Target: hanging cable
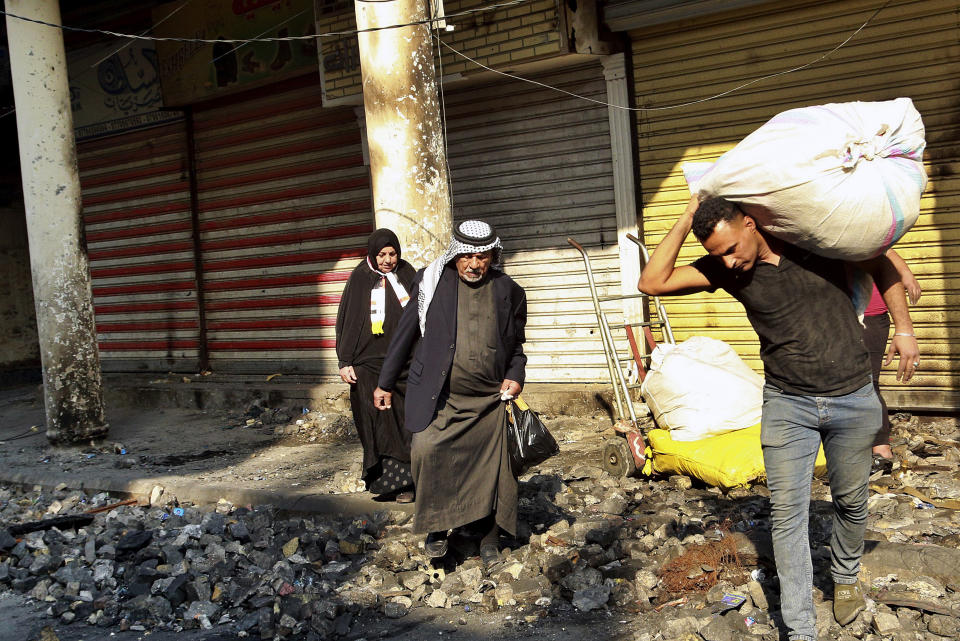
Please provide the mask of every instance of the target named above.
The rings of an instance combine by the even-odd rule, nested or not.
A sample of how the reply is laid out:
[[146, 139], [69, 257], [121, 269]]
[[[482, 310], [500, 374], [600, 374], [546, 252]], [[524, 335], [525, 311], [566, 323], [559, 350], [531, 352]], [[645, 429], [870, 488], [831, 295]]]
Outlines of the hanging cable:
[[[254, 41], [265, 34], [274, 30], [298, 18], [312, 9], [307, 8], [300, 12], [263, 31], [255, 37]], [[243, 47], [250, 43], [246, 42], [233, 47], [227, 52], [215, 57], [211, 60], [211, 64], [215, 63], [219, 60], [234, 53]]]
[[[632, 107], [610, 103], [578, 94], [534, 80], [492, 68], [457, 50], [442, 40], [438, 34], [434, 34], [439, 44], [456, 55], [489, 72], [531, 84], [599, 105], [634, 112], [652, 112], [676, 109], [703, 103], [730, 95], [753, 84], [806, 69], [827, 58], [842, 48], [871, 23], [893, 0], [886, 0], [859, 27], [837, 46], [805, 64], [751, 80], [719, 93], [692, 101], [660, 107]], [[64, 26], [21, 16], [0, 10], [0, 15], [69, 31], [100, 34], [140, 40], [214, 44], [219, 43], [238, 43], [294, 41], [335, 36], [343, 36], [403, 27], [435, 23], [436, 19], [432, 15], [426, 19], [409, 23], [362, 29], [309, 35], [246, 39], [203, 39], [145, 36], [114, 32], [106, 30]], [[511, 0], [507, 2], [495, 4], [446, 15], [447, 19], [475, 13], [491, 11], [530, 2], [533, 0]], [[0, 115], [1, 119], [14, 111], [10, 111]], [[442, 88], [442, 53], [441, 56], [441, 92]], [[371, 1], [393, 1], [389, 0], [366, 0]]]
[[[258, 38], [222, 39], [212, 39], [177, 37], [147, 36], [110, 31], [110, 30], [68, 26], [26, 17], [0, 10], [0, 14], [15, 19], [72, 32], [93, 33], [115, 37], [158, 42], [173, 42], [211, 44], [224, 43], [229, 44], [262, 43], [309, 40], [318, 38], [356, 35], [356, 34], [428, 24], [436, 20], [432, 18], [406, 23], [359, 29], [293, 36]], [[533, 0], [511, 0], [501, 3], [474, 8], [446, 15], [447, 19], [478, 13], [482, 13], [533, 2]]]
[[478, 61], [455, 49], [438, 38], [440, 44], [462, 58], [486, 70], [502, 76], [525, 82], [596, 104], [623, 110], [635, 112], [646, 112], [670, 110], [699, 104], [723, 97], [764, 80], [781, 76], [808, 68], [828, 57], [843, 47], [866, 27], [893, 0], [886, 0], [865, 22], [841, 43], [832, 49], [806, 64], [751, 80], [725, 91], [703, 98], [678, 104], [666, 106], [641, 108], [618, 105], [580, 95], [560, 88], [492, 68]]
[[[145, 35], [154, 27], [164, 22], [175, 15], [189, 4], [190, 4], [191, 0], [185, 0], [181, 5], [172, 11], [163, 18], [157, 22], [150, 28], [141, 32], [140, 36]], [[106, 60], [115, 55], [132, 44], [132, 41], [123, 45], [102, 58], [91, 65], [90, 67], [94, 68]]]

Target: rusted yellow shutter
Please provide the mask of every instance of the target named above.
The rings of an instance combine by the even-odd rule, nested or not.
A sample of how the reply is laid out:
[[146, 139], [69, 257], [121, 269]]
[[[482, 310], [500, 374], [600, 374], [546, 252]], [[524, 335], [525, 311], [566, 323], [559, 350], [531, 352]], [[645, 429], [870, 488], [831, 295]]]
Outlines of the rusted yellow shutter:
[[[680, 171], [682, 163], [695, 160], [713, 160], [775, 114], [790, 108], [830, 102], [889, 100], [901, 96], [911, 97], [924, 119], [928, 144], [925, 160], [930, 181], [923, 198], [919, 222], [895, 247], [917, 275], [925, 294], [911, 313], [920, 343], [922, 366], [908, 387], [895, 382], [895, 366], [886, 367], [880, 379], [890, 407], [908, 409], [957, 409], [960, 405], [957, 364], [960, 341], [960, 296], [952, 285], [960, 271], [958, 241], [960, 237], [960, 162], [960, 35], [956, 0], [926, 0], [890, 4], [842, 48], [804, 70], [760, 81], [724, 97], [677, 109], [637, 113], [637, 122], [644, 229], [647, 244], [655, 247], [681, 212], [689, 196]], [[684, 103], [715, 95], [757, 78], [807, 64], [846, 40], [882, 3], [877, 0], [850, 0], [843, 2], [781, 2], [631, 32], [637, 107], [657, 107]], [[757, 370], [762, 369], [758, 354], [758, 342], [739, 304], [723, 293], [668, 299], [667, 307], [678, 342], [692, 335], [707, 335], [727, 341]], [[704, 252], [691, 236], [681, 255], [681, 262], [693, 260]]]

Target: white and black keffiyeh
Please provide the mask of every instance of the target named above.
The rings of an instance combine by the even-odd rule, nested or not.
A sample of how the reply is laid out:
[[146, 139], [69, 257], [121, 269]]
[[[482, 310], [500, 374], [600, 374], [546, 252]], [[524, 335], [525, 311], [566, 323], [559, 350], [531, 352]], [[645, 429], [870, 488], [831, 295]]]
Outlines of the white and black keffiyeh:
[[426, 315], [441, 277], [443, 268], [458, 255], [476, 253], [493, 250], [492, 266], [498, 266], [502, 255], [502, 246], [499, 238], [493, 229], [488, 223], [478, 220], [469, 220], [461, 223], [454, 228], [451, 244], [443, 255], [433, 261], [425, 268], [418, 295], [418, 313], [421, 335], [425, 334]]

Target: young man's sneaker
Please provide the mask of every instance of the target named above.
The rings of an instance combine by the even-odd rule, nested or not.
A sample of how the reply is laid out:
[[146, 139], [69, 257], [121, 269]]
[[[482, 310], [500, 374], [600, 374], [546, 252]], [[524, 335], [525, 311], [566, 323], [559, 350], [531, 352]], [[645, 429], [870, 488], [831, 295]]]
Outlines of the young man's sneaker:
[[841, 625], [846, 625], [854, 621], [859, 613], [865, 609], [866, 605], [865, 601], [862, 595], [859, 582], [852, 584], [840, 584], [834, 583], [834, 593], [833, 610], [836, 621]]

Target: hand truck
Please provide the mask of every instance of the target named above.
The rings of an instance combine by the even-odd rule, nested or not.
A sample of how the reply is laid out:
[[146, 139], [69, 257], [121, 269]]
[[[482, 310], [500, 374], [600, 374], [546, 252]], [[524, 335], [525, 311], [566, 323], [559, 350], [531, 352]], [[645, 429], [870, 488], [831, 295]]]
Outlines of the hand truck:
[[[619, 435], [604, 442], [601, 460], [602, 467], [614, 476], [630, 476], [643, 467], [645, 460], [645, 446], [633, 401], [633, 391], [640, 388], [647, 372], [650, 355], [657, 343], [652, 330], [658, 327], [662, 341], [673, 344], [675, 341], [666, 311], [659, 298], [641, 293], [599, 297], [588, 254], [572, 237], [567, 242], [579, 251], [583, 259], [591, 296], [597, 320], [614, 399], [614, 429]], [[628, 300], [639, 300], [643, 305], [645, 319], [635, 320], [625, 317], [623, 324], [613, 324], [608, 321], [604, 305], [613, 302], [621, 303]], [[613, 331], [624, 331], [630, 351], [630, 356], [622, 356], [618, 353]], [[649, 261], [649, 253], [641, 241], [630, 233], [627, 238], [638, 246], [644, 265]], [[639, 381], [631, 384], [623, 367], [631, 362], [636, 365]], [[634, 328], [642, 328], [646, 349], [641, 350]]]

